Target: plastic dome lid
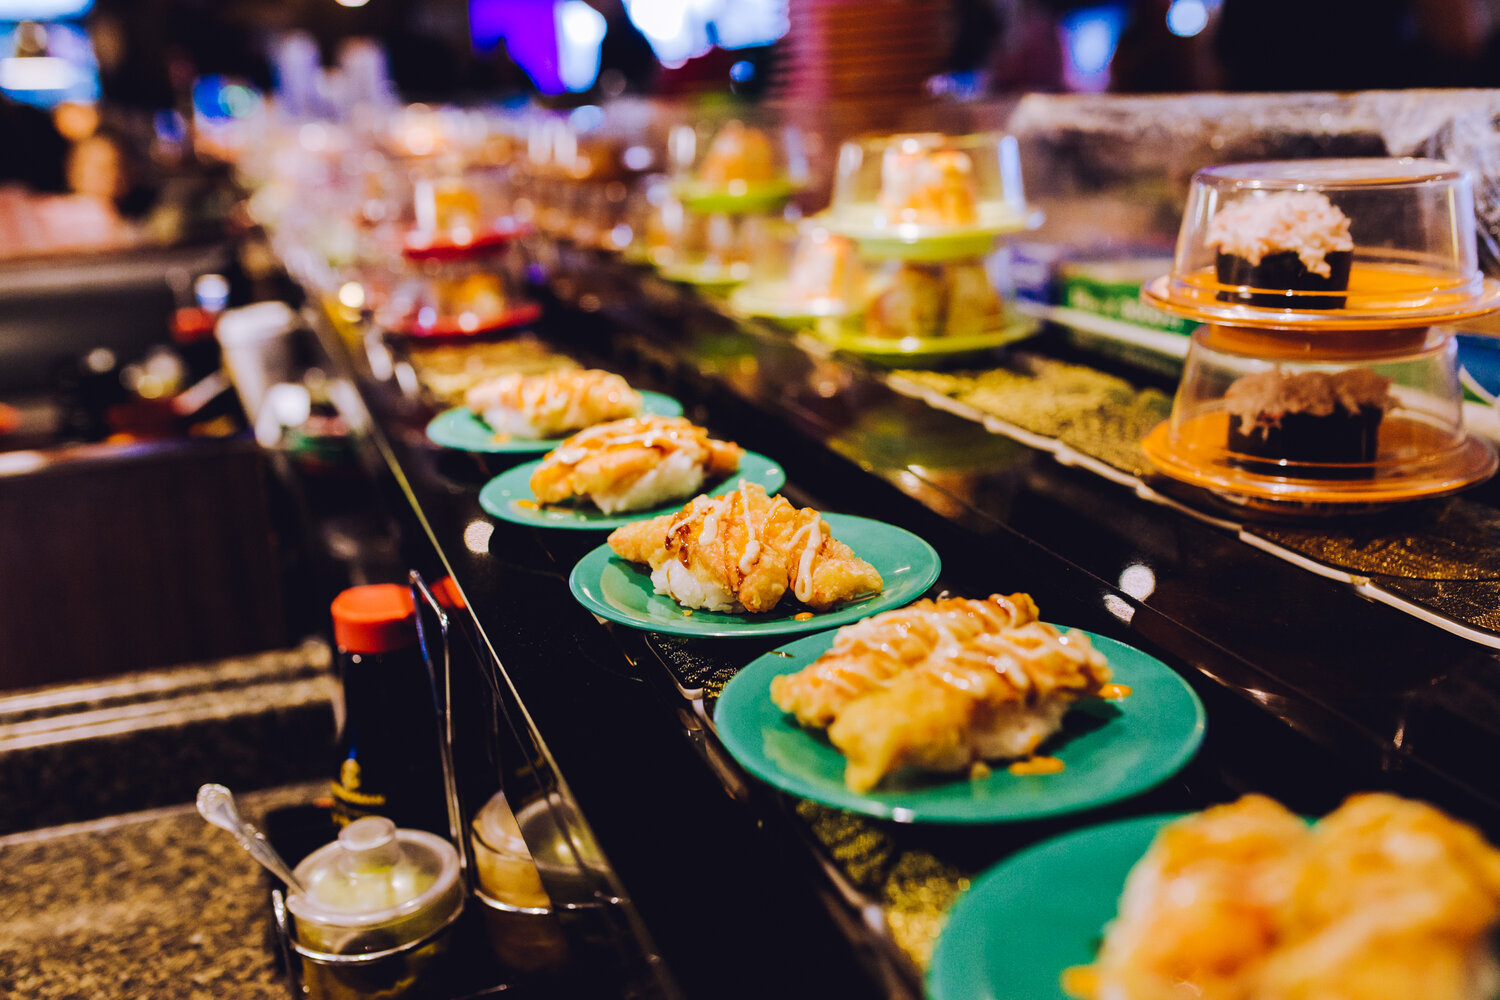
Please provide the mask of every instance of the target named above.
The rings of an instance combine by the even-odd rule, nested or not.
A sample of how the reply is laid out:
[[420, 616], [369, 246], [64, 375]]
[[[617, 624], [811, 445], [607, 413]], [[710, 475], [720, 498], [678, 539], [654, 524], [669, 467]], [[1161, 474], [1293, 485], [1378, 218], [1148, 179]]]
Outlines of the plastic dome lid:
[[1023, 190], [1018, 142], [1012, 137], [994, 132], [957, 136], [929, 133], [901, 134], [848, 141], [841, 147], [829, 219], [831, 227], [860, 241], [862, 252], [872, 255], [936, 260], [983, 255], [991, 251], [996, 236], [1036, 226], [1041, 214], [1027, 207]]
[[1325, 331], [1427, 326], [1482, 314], [1500, 307], [1500, 285], [1483, 277], [1478, 265], [1472, 185], [1468, 173], [1441, 161], [1409, 158], [1365, 158], [1232, 164], [1200, 170], [1194, 177], [1179, 235], [1172, 273], [1149, 284], [1142, 295], [1150, 305], [1203, 322], [1274, 329]]
[[[1142, 441], [1145, 455], [1168, 476], [1232, 497], [1272, 504], [1286, 502], [1344, 507], [1397, 502], [1452, 493], [1490, 477], [1497, 465], [1493, 450], [1464, 431], [1453, 337], [1427, 330], [1415, 345], [1397, 337], [1348, 335], [1327, 338], [1336, 349], [1310, 354], [1288, 349], [1283, 335], [1213, 325], [1195, 332], [1170, 417]], [[1375, 342], [1357, 347], [1347, 342], [1361, 339]]]
[[807, 183], [809, 168], [801, 130], [763, 114], [675, 125], [669, 133], [667, 148], [674, 193], [691, 211], [734, 214], [774, 211]]
[[353, 821], [340, 832], [338, 839], [313, 852], [296, 867], [295, 874], [308, 892], [289, 894], [286, 904], [297, 920], [297, 935], [302, 944], [341, 954], [376, 951], [417, 940], [446, 923], [463, 905], [458, 851], [444, 839], [421, 830], [399, 829], [387, 818], [375, 816]]

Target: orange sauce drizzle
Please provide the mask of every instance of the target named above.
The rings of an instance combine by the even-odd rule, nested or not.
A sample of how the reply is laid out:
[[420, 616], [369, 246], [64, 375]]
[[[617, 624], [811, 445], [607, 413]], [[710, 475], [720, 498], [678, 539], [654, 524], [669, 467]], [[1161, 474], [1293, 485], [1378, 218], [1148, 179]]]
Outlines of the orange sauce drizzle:
[[516, 507], [527, 510], [540, 510], [540, 505], [537, 501], [526, 499], [516, 500]]
[[1054, 757], [1044, 756], [1037, 756], [1024, 760], [1017, 761], [1008, 766], [1008, 771], [1014, 775], [1021, 776], [1042, 775], [1059, 773], [1064, 770], [1065, 766], [1064, 762]]
[[793, 617], [795, 621], [808, 621], [815, 617], [814, 612], [806, 611], [794, 615]]
[[1092, 966], [1073, 966], [1064, 970], [1061, 976], [1061, 988], [1067, 994], [1080, 1000], [1093, 1000], [1099, 989], [1099, 977], [1097, 972]]
[[509, 433], [497, 433], [492, 436], [493, 442], [499, 444], [507, 443], [512, 439], [512, 435]]
[[1133, 689], [1127, 685], [1115, 683], [1109, 683], [1102, 686], [1099, 692], [1099, 697], [1103, 699], [1116, 700], [1126, 698], [1132, 695]]
[[693, 609], [685, 609], [681, 612], [684, 617], [688, 617], [692, 616], [694, 612]]

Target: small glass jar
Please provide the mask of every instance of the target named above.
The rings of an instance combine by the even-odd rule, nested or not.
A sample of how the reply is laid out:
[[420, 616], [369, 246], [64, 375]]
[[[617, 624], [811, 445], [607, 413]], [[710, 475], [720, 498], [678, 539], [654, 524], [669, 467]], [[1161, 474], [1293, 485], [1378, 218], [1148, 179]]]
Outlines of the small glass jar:
[[290, 915], [290, 943], [300, 962], [300, 977], [304, 993], [315, 1000], [342, 1000], [375, 996], [392, 998], [435, 995], [443, 979], [442, 964], [448, 955], [451, 930], [464, 908], [464, 894], [457, 849], [440, 837], [418, 830], [399, 830], [384, 817], [369, 817], [347, 825], [333, 842], [312, 853], [294, 871], [307, 893], [291, 892], [285, 899]]
[[503, 794], [497, 792], [476, 815], [472, 824], [473, 852], [479, 887], [490, 897], [510, 906], [525, 909], [545, 909], [550, 907], [550, 900], [542, 883], [541, 876], [523, 837], [520, 827]]

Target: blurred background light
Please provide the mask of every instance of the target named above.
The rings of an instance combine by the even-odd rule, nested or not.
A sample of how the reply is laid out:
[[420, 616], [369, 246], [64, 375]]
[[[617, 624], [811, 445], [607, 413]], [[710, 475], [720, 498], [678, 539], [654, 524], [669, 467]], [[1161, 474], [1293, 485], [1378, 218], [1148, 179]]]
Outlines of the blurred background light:
[[1077, 91], [1095, 93], [1105, 91], [1109, 82], [1109, 66], [1119, 42], [1127, 16], [1125, 4], [1115, 4], [1078, 10], [1065, 16], [1060, 23], [1063, 36], [1065, 57], [1064, 78], [1070, 88]]
[[1168, 29], [1175, 35], [1182, 37], [1191, 37], [1200, 33], [1207, 26], [1209, 18], [1209, 10], [1204, 0], [1173, 0], [1166, 16]]
[[589, 90], [597, 78], [600, 66], [600, 47], [606, 33], [605, 17], [583, 0], [564, 0], [555, 10], [559, 48], [559, 74], [563, 84], [568, 90], [576, 92]]
[[17, 21], [28, 20], [45, 21], [82, 16], [93, 7], [93, 0], [0, 0], [0, 21]]
[[678, 64], [705, 54], [716, 44], [725, 50], [770, 45], [788, 31], [787, 0], [626, 0], [627, 13], [636, 27], [647, 39], [659, 60], [668, 65]]

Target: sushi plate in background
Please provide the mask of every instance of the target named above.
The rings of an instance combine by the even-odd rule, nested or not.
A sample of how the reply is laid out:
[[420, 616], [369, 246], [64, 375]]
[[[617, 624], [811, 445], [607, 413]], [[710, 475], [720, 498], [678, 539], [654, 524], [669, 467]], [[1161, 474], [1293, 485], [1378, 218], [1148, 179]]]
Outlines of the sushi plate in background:
[[812, 334], [833, 348], [882, 364], [914, 366], [941, 361], [948, 361], [968, 355], [990, 351], [1032, 337], [1041, 330], [1041, 322], [1028, 316], [1016, 316], [1004, 325], [991, 330], [975, 334], [929, 337], [885, 338], [865, 335], [839, 321], [821, 322], [813, 328]]
[[787, 598], [770, 611], [761, 614], [717, 612], [685, 608], [670, 597], [656, 593], [647, 567], [618, 558], [605, 543], [581, 558], [569, 577], [570, 589], [577, 600], [597, 616], [641, 630], [696, 637], [744, 637], [812, 632], [853, 622], [873, 614], [916, 601], [936, 580], [941, 569], [938, 554], [926, 541], [907, 531], [880, 521], [836, 513], [821, 514], [832, 535], [874, 566], [885, 584], [880, 593], [816, 614]]
[[1092, 827], [1060, 836], [1017, 854], [979, 876], [951, 910], [935, 947], [925, 983], [928, 1000], [1066, 1000], [1063, 979], [1068, 970], [1094, 961], [1104, 927], [1114, 917], [1127, 874], [1146, 852], [1158, 832], [1178, 816], [1153, 815]]
[[[439, 446], [476, 453], [501, 454], [528, 454], [549, 452], [563, 443], [564, 438], [542, 439], [531, 439], [499, 434], [476, 413], [467, 407], [461, 406], [445, 411], [434, 418], [426, 427], [426, 435], [429, 441]], [[664, 394], [648, 391], [639, 391], [642, 401], [642, 414], [673, 417], [682, 415], [683, 408], [679, 402]]]
[[[536, 460], [512, 468], [491, 480], [481, 490], [479, 500], [481, 507], [492, 516], [520, 525], [579, 530], [610, 530], [632, 522], [648, 519], [680, 510], [686, 499], [669, 502], [647, 510], [604, 513], [588, 502], [540, 505], [530, 487], [530, 479], [544, 460]], [[735, 488], [741, 482], [755, 483], [763, 487], [768, 495], [774, 495], [785, 485], [786, 475], [780, 464], [759, 453], [745, 450], [735, 472], [696, 491], [712, 495]]]
[[1017, 776], [998, 763], [986, 777], [971, 778], [966, 774], [897, 774], [871, 792], [852, 792], [844, 783], [845, 758], [820, 731], [809, 730], [778, 708], [769, 695], [772, 677], [800, 671], [833, 646], [833, 631], [795, 641], [753, 661], [733, 677], [718, 700], [713, 717], [721, 741], [744, 769], [783, 791], [843, 810], [900, 822], [981, 824], [1041, 819], [1095, 808], [1144, 792], [1177, 773], [1195, 754], [1205, 734], [1205, 709], [1190, 687], [1160, 660], [1121, 642], [1084, 632], [1108, 661], [1114, 682], [1131, 688], [1130, 696], [1116, 700], [1087, 699], [1071, 707], [1060, 732], [1043, 745], [1040, 752], [1063, 762], [1062, 772]]

